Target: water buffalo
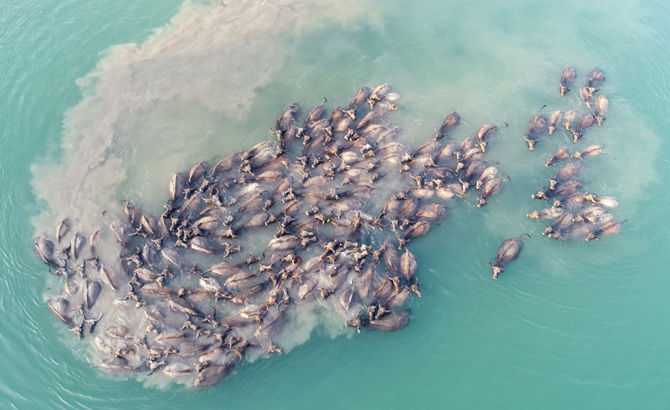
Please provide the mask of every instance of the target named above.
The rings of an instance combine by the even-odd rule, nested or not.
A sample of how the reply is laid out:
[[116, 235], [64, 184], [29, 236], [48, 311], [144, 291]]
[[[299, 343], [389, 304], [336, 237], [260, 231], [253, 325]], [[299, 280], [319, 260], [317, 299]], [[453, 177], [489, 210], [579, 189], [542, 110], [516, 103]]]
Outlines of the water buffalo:
[[369, 328], [375, 330], [385, 332], [389, 332], [398, 331], [404, 329], [408, 325], [411, 314], [411, 310], [407, 309], [397, 312], [393, 311], [387, 315], [380, 318], [376, 319], [369, 320]]
[[414, 280], [418, 267], [415, 256], [407, 249], [400, 259], [400, 272], [403, 279], [406, 284], [410, 284], [414, 282]]
[[236, 364], [233, 360], [222, 365], [210, 365], [199, 371], [192, 381], [191, 386], [197, 390], [209, 388], [214, 386], [221, 382], [224, 378], [232, 372], [236, 365]]
[[595, 118], [597, 122], [598, 126], [602, 126], [603, 122], [606, 118], [608, 113], [609, 107], [609, 101], [606, 97], [602, 95], [598, 95], [596, 99], [595, 114]]
[[163, 372], [166, 376], [175, 378], [178, 377], [191, 374], [194, 371], [193, 366], [182, 362], [176, 362], [169, 364], [163, 368]]
[[386, 332], [398, 331], [403, 329], [408, 325], [411, 314], [411, 310], [407, 309], [399, 312], [392, 311], [384, 316], [379, 316], [379, 313], [376, 318], [365, 319], [358, 317], [347, 322], [346, 325], [350, 327], [356, 327], [360, 330], [361, 328], [381, 331]]
[[372, 110], [361, 119], [356, 127], [356, 130], [362, 130], [369, 126], [374, 125], [380, 125], [385, 116], [387, 111], [383, 110]]
[[400, 208], [398, 212], [398, 217], [402, 219], [409, 219], [413, 217], [418, 209], [419, 203], [420, 205], [420, 200], [415, 198], [407, 199]]
[[[212, 168], [211, 173], [212, 178], [216, 178], [228, 172], [237, 167], [242, 163], [243, 159], [242, 160], [243, 154], [238, 152], [239, 153], [234, 153], [227, 156], [222, 159]], [[170, 193], [177, 192], [181, 192], [181, 190], [177, 190], [179, 185], [183, 186], [183, 182], [180, 183], [178, 179], [180, 174], [175, 174], [173, 180], [177, 179], [174, 184], [174, 186], [171, 182], [170, 189]], [[183, 181], [183, 178], [180, 179]]]
[[208, 164], [205, 162], [199, 162], [201, 163], [194, 164], [190, 170], [188, 176], [187, 183], [192, 186], [198, 183], [200, 179], [204, 176], [208, 168]]
[[582, 167], [581, 163], [577, 162], [570, 162], [565, 165], [554, 173], [552, 177], [549, 181], [551, 190], [555, 190], [556, 186], [561, 183], [566, 182], [574, 178], [582, 171]]
[[547, 227], [542, 234], [544, 236], [554, 233], [558, 233], [572, 225], [574, 223], [573, 220], [578, 216], [570, 212], [566, 212], [558, 216], [558, 218], [554, 221], [552, 225]]
[[591, 108], [592, 98], [593, 98], [593, 94], [596, 90], [594, 88], [585, 86], [586, 87], [580, 87], [579, 91], [580, 97], [588, 108]]
[[560, 206], [567, 209], [574, 210], [584, 207], [585, 201], [584, 194], [580, 192], [575, 193], [564, 197], [560, 202]]
[[44, 237], [40, 237], [35, 240], [34, 247], [35, 245], [35, 250], [39, 257], [48, 265], [52, 266], [56, 266], [56, 264], [52, 257], [54, 252], [54, 243]]
[[575, 193], [582, 188], [581, 182], [571, 179], [558, 184], [551, 183], [550, 187], [551, 197], [564, 197]]
[[598, 218], [606, 214], [608, 212], [604, 208], [597, 206], [592, 206], [584, 211], [579, 217], [574, 218], [575, 221], [580, 221], [585, 220], [591, 223], [595, 223]]
[[383, 146], [389, 143], [395, 142], [400, 132], [400, 127], [393, 127], [385, 130], [380, 133], [377, 137], [376, 142], [379, 147]]
[[559, 206], [552, 206], [552, 207], [544, 209], [540, 211], [535, 211], [530, 214], [526, 214], [528, 218], [537, 220], [550, 219], [554, 219], [560, 216], [563, 212], [563, 208]]
[[523, 139], [527, 142], [530, 150], [533, 151], [536, 143], [538, 142], [540, 138], [542, 133], [546, 130], [546, 118], [541, 111], [546, 105], [539, 110], [539, 111], [529, 122], [528, 127], [528, 131], [523, 135]]
[[387, 84], [382, 84], [374, 89], [371, 94], [369, 99], [373, 101], [378, 101], [382, 99], [382, 97], [383, 97], [391, 91], [391, 87]]
[[454, 112], [449, 115], [445, 119], [440, 128], [436, 133], [435, 140], [437, 140], [443, 137], [450, 131], [458, 125], [460, 121], [460, 115], [456, 112]]
[[477, 138], [479, 147], [481, 148], [482, 152], [486, 152], [486, 149], [485, 149], [489, 139], [494, 136], [497, 131], [497, 126], [487, 123], [480, 127], [477, 133]]
[[358, 91], [355, 95], [350, 103], [349, 108], [351, 110], [356, 110], [361, 107], [365, 105], [372, 94], [372, 90], [368, 87], [364, 87]]
[[315, 123], [323, 118], [326, 113], [326, 111], [323, 106], [326, 101], [325, 97], [320, 106], [315, 107], [310, 110], [306, 117], [304, 121], [304, 127], [307, 129], [311, 128]]
[[56, 298], [49, 301], [48, 304], [50, 310], [55, 316], [69, 327], [75, 326], [72, 319], [69, 314], [70, 308], [69, 302], [63, 298]]
[[421, 208], [415, 213], [414, 218], [418, 220], [434, 221], [442, 219], [446, 216], [446, 207], [441, 204], [434, 203], [426, 205]]
[[563, 115], [562, 111], [555, 111], [550, 115], [549, 119], [548, 128], [548, 135], [552, 135], [557, 126], [561, 121], [563, 119]]
[[497, 279], [499, 274], [507, 269], [509, 263], [517, 259], [523, 247], [522, 236], [527, 235], [530, 239], [530, 235], [524, 233], [518, 237], [505, 240], [498, 249], [498, 250], [494, 265], [490, 261], [489, 264], [493, 271], [493, 279]]
[[391, 241], [385, 241], [383, 246], [384, 250], [383, 257], [383, 261], [387, 269], [393, 276], [397, 276], [399, 268], [401, 258], [399, 253]]
[[619, 203], [615, 198], [609, 197], [598, 197], [592, 193], [588, 193], [584, 195], [584, 199], [591, 202], [596, 205], [608, 208], [616, 208]]
[[192, 316], [204, 318], [205, 314], [198, 309], [192, 302], [185, 297], [180, 297], [178, 298], [172, 298], [168, 299], [168, 303], [171, 310], [176, 313], [181, 314], [185, 314], [190, 317]]
[[488, 199], [492, 196], [498, 194], [502, 187], [503, 180], [497, 179], [489, 179], [484, 185], [480, 193], [477, 206], [479, 208], [487, 204]]
[[413, 239], [424, 235], [428, 233], [430, 229], [430, 223], [427, 221], [419, 221], [411, 226], [405, 233], [404, 240], [405, 243]]
[[57, 228], [56, 240], [60, 243], [61, 239], [68, 234], [71, 228], [70, 222], [68, 218], [63, 219]]
[[588, 113], [583, 114], [579, 121], [575, 130], [570, 130], [573, 135], [573, 142], [576, 143], [578, 142], [579, 138], [581, 138], [586, 130], [593, 125], [595, 121], [595, 117], [592, 113], [588, 112]]
[[577, 118], [577, 114], [576, 110], [573, 109], [565, 113], [563, 124], [565, 126], [566, 130], [570, 131]]
[[394, 291], [387, 299], [383, 306], [386, 310], [390, 310], [402, 307], [407, 301], [412, 293], [408, 287], [404, 286], [398, 290]]
[[565, 95], [569, 90], [576, 77], [576, 72], [574, 68], [569, 65], [562, 73], [559, 88], [561, 97]]
[[562, 147], [555, 152], [552, 157], [547, 160], [545, 165], [548, 167], [558, 162], [565, 160], [570, 156], [569, 151], [567, 147]]
[[256, 330], [254, 334], [255, 337], [270, 340], [274, 339], [279, 332], [282, 328], [286, 320], [286, 315], [285, 311], [280, 311], [270, 318], [264, 319], [262, 323]]
[[604, 72], [599, 68], [595, 68], [588, 74], [587, 79], [587, 85], [590, 87], [595, 87], [600, 86], [604, 83], [605, 79]]
[[436, 162], [440, 162], [448, 160], [456, 152], [454, 144], [450, 143], [448, 143], [435, 155], [434, 160]]
[[476, 183], [476, 189], [480, 189], [486, 182], [496, 177], [498, 172], [498, 170], [495, 166], [490, 166], [484, 170], [479, 178]]
[[138, 229], [140, 223], [141, 213], [138, 207], [129, 201], [126, 201], [124, 208], [124, 218], [126, 223], [133, 229]]
[[355, 291], [356, 287], [354, 283], [350, 284], [352, 285], [343, 290], [339, 298], [340, 305], [341, 305], [345, 312], [349, 312], [348, 311], [354, 299]]
[[488, 167], [485, 161], [479, 160], [475, 160], [470, 163], [467, 167], [464, 176], [464, 180], [470, 183], [477, 181], [481, 177]]
[[603, 152], [604, 146], [594, 145], [587, 148], [581, 152], [578, 151], [574, 153], [571, 157], [571, 158], [576, 159], [583, 159], [596, 156]]
[[282, 113], [277, 120], [276, 125], [276, 129], [283, 132], [287, 130], [291, 126], [295, 125], [298, 117], [300, 114], [300, 109], [299, 104], [295, 103], [286, 108]]
[[602, 237], [617, 235], [621, 229], [621, 223], [615, 221], [611, 221], [606, 223], [597, 229], [593, 232], [589, 233], [586, 238], [587, 242], [588, 241]]
[[429, 155], [431, 156], [436, 154], [441, 147], [439, 142], [435, 141], [429, 141], [417, 147], [412, 153], [411, 156], [414, 158], [424, 155]]
[[356, 288], [361, 302], [365, 304], [369, 303], [372, 286], [372, 282], [373, 278], [376, 274], [376, 264], [369, 264], [362, 274], [356, 279]]
[[465, 138], [461, 143], [459, 147], [459, 150], [455, 153], [456, 155], [457, 160], [460, 161], [462, 156], [470, 149], [474, 146], [474, 142], [472, 138]]

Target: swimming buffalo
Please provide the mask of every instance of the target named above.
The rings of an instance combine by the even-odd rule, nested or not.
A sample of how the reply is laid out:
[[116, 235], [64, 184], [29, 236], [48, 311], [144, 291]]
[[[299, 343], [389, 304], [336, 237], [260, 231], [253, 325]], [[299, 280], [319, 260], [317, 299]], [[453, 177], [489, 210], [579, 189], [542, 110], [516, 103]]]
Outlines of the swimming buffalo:
[[440, 128], [436, 133], [435, 140], [437, 140], [443, 137], [450, 131], [458, 125], [460, 121], [460, 116], [456, 111], [447, 116]]
[[583, 159], [596, 156], [603, 152], [604, 147], [602, 146], [597, 145], [593, 145], [580, 152], [578, 151], [574, 153], [571, 157], [571, 158], [576, 159]]
[[562, 72], [559, 88], [561, 97], [565, 95], [569, 90], [576, 77], [576, 71], [573, 67], [569, 66]]
[[558, 162], [565, 160], [570, 157], [569, 151], [567, 147], [563, 147], [559, 149], [552, 155], [552, 157], [547, 160], [545, 165], [548, 166], [552, 165]]
[[581, 138], [586, 130], [592, 126], [595, 122], [595, 116], [589, 112], [582, 115], [579, 120], [577, 124], [576, 129], [570, 131], [573, 135], [573, 142], [576, 143], [578, 142], [579, 138]]
[[548, 128], [548, 135], [552, 135], [557, 126], [561, 121], [563, 118], [563, 113], [560, 111], [555, 111], [550, 115], [549, 119]]
[[609, 101], [606, 97], [602, 95], [598, 95], [596, 99], [595, 114], [595, 118], [597, 122], [598, 126], [602, 126], [603, 122], [606, 118], [608, 113], [609, 107]]
[[533, 151], [536, 143], [538, 142], [542, 134], [546, 129], [546, 118], [541, 111], [545, 106], [543, 106], [537, 114], [529, 121], [527, 133], [523, 134], [523, 139], [527, 142], [530, 150]]
[[494, 263], [488, 262], [493, 271], [493, 279], [497, 279], [499, 274], [505, 271], [509, 263], [517, 259], [523, 247], [522, 236], [527, 235], [530, 239], [530, 235], [526, 234], [523, 234], [518, 237], [505, 240], [498, 249], [497, 255]]

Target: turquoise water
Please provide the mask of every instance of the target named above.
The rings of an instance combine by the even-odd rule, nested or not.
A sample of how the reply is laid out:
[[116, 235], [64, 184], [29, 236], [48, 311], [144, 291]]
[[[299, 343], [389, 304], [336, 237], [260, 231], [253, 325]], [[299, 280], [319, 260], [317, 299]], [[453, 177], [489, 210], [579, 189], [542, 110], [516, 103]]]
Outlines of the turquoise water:
[[[0, 408], [177, 408], [182, 406], [264, 408], [403, 408], [662, 408], [667, 401], [670, 321], [667, 293], [668, 193], [663, 188], [668, 176], [667, 119], [670, 112], [669, 91], [670, 7], [662, 2], [565, 2], [561, 4], [458, 2], [323, 3], [317, 7], [283, 2], [229, 4], [213, 3], [40, 1], [4, 5], [0, 19], [1, 173], [5, 199], [0, 207], [4, 227], [0, 237], [3, 253], [0, 348], [5, 361], [0, 377]], [[87, 353], [49, 312], [42, 296], [57, 284], [31, 251], [34, 235], [53, 228], [60, 215], [74, 213], [86, 220], [102, 209], [119, 209], [125, 197], [154, 212], [161, 208], [169, 175], [196, 162], [250, 147], [268, 138], [267, 129], [285, 106], [297, 100], [304, 108], [320, 103], [324, 94], [334, 106], [347, 103], [358, 87], [388, 82], [403, 96], [393, 123], [402, 127], [409, 148], [430, 139], [445, 115], [456, 109], [463, 119], [455, 140], [472, 135], [482, 122], [508, 123], [488, 148], [501, 173], [513, 180], [481, 211], [471, 201], [455, 206], [448, 219], [410, 247], [417, 257], [424, 298], [411, 300], [413, 315], [409, 328], [395, 334], [336, 332], [320, 327], [287, 354], [245, 365], [214, 389], [194, 393], [179, 385], [153, 385], [134, 379], [120, 380], [107, 377], [90, 365]], [[580, 82], [594, 65], [603, 68], [608, 78], [601, 91], [612, 101], [605, 126], [589, 133], [577, 148], [604, 142], [608, 153], [590, 160], [583, 180], [589, 190], [620, 199], [614, 215], [625, 221], [621, 235], [596, 242], [553, 242], [538, 235], [544, 225], [524, 217], [541, 206], [529, 198], [553, 172], [541, 165], [560, 146], [571, 144], [564, 133], [543, 137], [535, 152], [529, 152], [520, 136], [538, 107], [567, 110], [578, 104], [576, 90], [561, 100], [556, 87], [563, 67], [576, 66]], [[491, 281], [488, 261], [505, 238], [531, 232], [521, 257], [496, 281]]]

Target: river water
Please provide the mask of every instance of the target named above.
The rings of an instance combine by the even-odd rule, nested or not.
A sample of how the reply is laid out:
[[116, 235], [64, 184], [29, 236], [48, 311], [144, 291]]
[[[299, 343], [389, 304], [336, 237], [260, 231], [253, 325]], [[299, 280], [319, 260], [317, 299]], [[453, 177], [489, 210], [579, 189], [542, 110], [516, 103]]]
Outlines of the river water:
[[[45, 0], [3, 4], [0, 26], [1, 181], [5, 199], [0, 206], [4, 228], [0, 233], [4, 264], [0, 282], [0, 351], [5, 361], [0, 376], [0, 408], [224, 408], [346, 408], [661, 408], [667, 403], [670, 321], [668, 254], [668, 148], [665, 142], [670, 110], [670, 54], [669, 5], [659, 1], [473, 2], [438, 1], [322, 2], [317, 5], [291, 1], [188, 2]], [[417, 257], [424, 298], [413, 298], [411, 324], [401, 332], [384, 334], [321, 326], [296, 336], [290, 353], [246, 364], [212, 390], [194, 392], [180, 385], [113, 378], [98, 371], [88, 351], [50, 313], [44, 299], [59, 283], [33, 253], [33, 240], [68, 214], [84, 225], [101, 224], [101, 211], [120, 212], [126, 198], [154, 213], [161, 211], [170, 175], [198, 161], [211, 161], [270, 138], [267, 130], [286, 106], [297, 101], [305, 110], [327, 97], [331, 106], [345, 105], [357, 89], [386, 82], [403, 96], [393, 122], [404, 130], [404, 143], [411, 148], [430, 139], [446, 115], [457, 109], [463, 122], [454, 136], [456, 142], [474, 134], [481, 123], [506, 124], [491, 143], [489, 156], [511, 182], [482, 210], [471, 199], [453, 206], [447, 219], [409, 246]], [[566, 132], [544, 137], [531, 153], [521, 138], [528, 121], [542, 105], [565, 111], [580, 105], [576, 88], [564, 98], [558, 97], [557, 82], [567, 64], [577, 68], [579, 85], [593, 66], [603, 68], [607, 79], [600, 91], [610, 99], [610, 114], [602, 128], [591, 130], [576, 148], [604, 143], [607, 153], [588, 160], [582, 181], [588, 190], [620, 200], [614, 216], [625, 223], [620, 235], [598, 241], [555, 242], [539, 235], [544, 225], [524, 215], [545, 206], [529, 198], [553, 173], [542, 164], [560, 145], [575, 148]], [[532, 234], [518, 260], [494, 282], [488, 263], [503, 240], [524, 232]]]

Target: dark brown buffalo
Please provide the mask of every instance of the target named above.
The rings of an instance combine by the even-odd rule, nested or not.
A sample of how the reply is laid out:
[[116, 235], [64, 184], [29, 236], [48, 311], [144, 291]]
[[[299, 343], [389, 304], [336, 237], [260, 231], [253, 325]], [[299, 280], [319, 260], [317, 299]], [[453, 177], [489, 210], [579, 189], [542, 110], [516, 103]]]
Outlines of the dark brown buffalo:
[[577, 124], [576, 129], [570, 130], [573, 135], [573, 142], [576, 143], [578, 142], [579, 138], [581, 138], [588, 128], [589, 128], [595, 123], [596, 119], [594, 115], [590, 112], [586, 112], [588, 113], [583, 114], [579, 120]]
[[559, 110], [560, 111], [555, 111], [550, 115], [548, 125], [548, 131], [549, 135], [552, 135], [554, 131], [563, 118], [563, 112]]
[[358, 91], [354, 96], [349, 106], [349, 110], [356, 110], [366, 104], [372, 93], [371, 89], [368, 87], [364, 87]]
[[298, 117], [300, 114], [300, 106], [296, 103], [291, 105], [285, 109], [277, 120], [276, 125], [277, 130], [285, 131], [291, 126], [295, 125]]
[[324, 100], [320, 106], [315, 107], [310, 110], [305, 119], [304, 123], [304, 127], [308, 129], [314, 125], [318, 121], [322, 119], [326, 113], [326, 111], [323, 105], [326, 101], [325, 97]]
[[387, 112], [386, 110], [372, 110], [360, 120], [356, 127], [356, 130], [362, 130], [371, 125], [380, 125], [385, 116]]
[[410, 284], [414, 282], [414, 280], [418, 267], [414, 254], [406, 250], [404, 254], [400, 257], [400, 272], [403, 279], [406, 284]]
[[411, 226], [406, 232], [404, 238], [405, 242], [409, 242], [412, 239], [425, 235], [429, 232], [430, 228], [430, 223], [427, 221], [419, 221]]
[[543, 106], [537, 114], [529, 121], [527, 133], [523, 135], [524, 140], [527, 142], [530, 150], [533, 151], [536, 143], [538, 142], [542, 134], [546, 129], [547, 123], [546, 118], [541, 111], [545, 106]]
[[576, 72], [574, 68], [569, 65], [563, 72], [561, 78], [559, 88], [561, 97], [565, 95], [569, 90], [576, 77]]
[[530, 235], [526, 234], [523, 234], [519, 236], [520, 237], [508, 239], [502, 243], [498, 250], [494, 265], [489, 262], [489, 264], [493, 270], [493, 279], [497, 279], [499, 274], [505, 271], [509, 264], [511, 262], [517, 259], [523, 247], [522, 236], [527, 235], [530, 239]]
[[432, 203], [424, 206], [418, 210], [414, 216], [414, 218], [418, 220], [435, 221], [442, 219], [446, 216], [446, 208], [443, 204]]
[[211, 173], [213, 178], [219, 177], [235, 168], [239, 167], [243, 160], [242, 159], [243, 154], [239, 152], [227, 156], [222, 159], [212, 168]]
[[399, 270], [400, 262], [400, 255], [398, 251], [393, 244], [393, 243], [387, 240], [384, 244], [384, 249], [383, 260], [385, 265], [387, 269], [393, 276], [397, 276]]
[[593, 232], [589, 233], [586, 238], [587, 242], [588, 241], [602, 237], [617, 235], [621, 229], [621, 223], [615, 221], [611, 221], [606, 223]]
[[552, 157], [547, 160], [545, 165], [550, 166], [557, 163], [558, 162], [566, 160], [570, 156], [568, 147], [562, 147], [555, 152]]
[[211, 365], [206, 367], [198, 372], [191, 383], [192, 387], [197, 390], [211, 388], [219, 383], [228, 375], [233, 371], [237, 363], [234, 360], [222, 365]]
[[408, 325], [411, 314], [411, 310], [408, 309], [398, 312], [393, 311], [387, 315], [379, 319], [369, 320], [369, 328], [375, 330], [385, 332], [389, 332], [398, 331], [404, 329]]
[[436, 133], [435, 139], [437, 140], [443, 137], [450, 131], [458, 125], [460, 121], [460, 115], [456, 112], [454, 112], [449, 115], [445, 119], [440, 128]]
[[47, 264], [52, 266], [56, 265], [53, 259], [54, 248], [54, 244], [49, 240], [43, 237], [36, 238], [35, 244], [35, 250], [39, 257]]
[[479, 208], [487, 204], [488, 199], [493, 196], [498, 194], [501, 190], [503, 181], [499, 179], [492, 179], [485, 182], [483, 187], [479, 195], [479, 198], [477, 206]]
[[581, 163], [577, 162], [570, 162], [555, 172], [551, 179], [549, 180], [550, 184], [550, 189], [554, 191], [557, 185], [563, 183], [576, 177], [582, 171], [582, 167]]
[[603, 71], [599, 68], [595, 68], [588, 74], [587, 79], [587, 85], [590, 87], [595, 87], [600, 86], [604, 83], [605, 79], [605, 76]]
[[482, 152], [486, 152], [486, 147], [490, 138], [494, 136], [497, 131], [497, 126], [487, 123], [480, 127], [477, 133], [477, 138], [479, 147], [481, 148]]
[[598, 126], [602, 126], [603, 122], [606, 118], [608, 113], [609, 107], [609, 101], [606, 97], [602, 95], [598, 95], [596, 99], [595, 116]]

